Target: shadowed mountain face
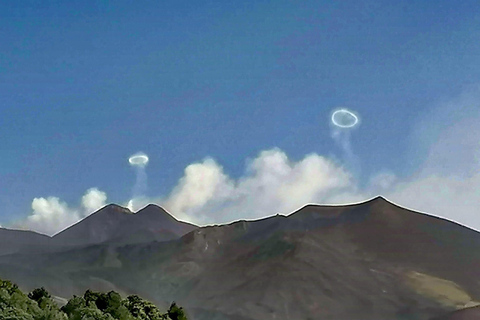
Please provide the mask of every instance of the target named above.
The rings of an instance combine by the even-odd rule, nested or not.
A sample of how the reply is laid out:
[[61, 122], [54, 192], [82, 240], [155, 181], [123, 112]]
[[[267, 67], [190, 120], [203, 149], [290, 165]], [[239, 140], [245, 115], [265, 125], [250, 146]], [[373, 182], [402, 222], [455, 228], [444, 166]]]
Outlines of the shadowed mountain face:
[[[428, 319], [469, 306], [477, 305], [480, 300], [480, 234], [454, 223], [404, 209], [379, 197], [363, 203], [344, 206], [323, 206], [309, 205], [288, 216], [279, 215], [256, 221], [240, 221], [226, 225], [197, 228], [178, 239], [160, 242], [156, 241], [125, 245], [120, 242], [107, 242], [75, 248], [68, 251], [38, 255], [18, 254], [0, 257], [0, 278], [11, 279], [27, 290], [43, 285], [55, 295], [63, 297], [81, 294], [88, 288], [99, 290], [115, 290], [124, 294], [136, 293], [162, 306], [174, 300], [186, 308], [193, 320], [309, 319], [362, 320], [373, 319]], [[85, 223], [82, 230], [90, 230]]]
[[53, 252], [71, 247], [75, 247], [103, 243], [122, 245], [155, 241], [166, 241], [178, 238], [199, 227], [177, 220], [160, 207], [155, 205], [150, 205], [135, 213], [125, 208], [112, 204], [106, 206], [77, 223], [52, 237], [31, 231], [15, 230], [0, 228], [0, 256], [19, 252], [32, 253], [38, 253]]
[[84, 219], [78, 223], [64, 230], [53, 237], [53, 243], [59, 244], [64, 243], [71, 245], [80, 245], [95, 244], [104, 242], [128, 244], [155, 241], [163, 241], [175, 239], [197, 228], [197, 226], [187, 223], [178, 221], [160, 207], [155, 205], [149, 205], [138, 212], [134, 213], [127, 209], [116, 205], [108, 205]]
[[460, 310], [432, 319], [430, 320], [479, 320], [480, 318], [480, 307], [470, 307], [472, 308], [467, 308]]
[[8, 229], [0, 228], [0, 256], [3, 255], [10, 254], [21, 251], [30, 250], [35, 246], [36, 247], [48, 246], [50, 243], [50, 237], [30, 231], [16, 230], [12, 230]]

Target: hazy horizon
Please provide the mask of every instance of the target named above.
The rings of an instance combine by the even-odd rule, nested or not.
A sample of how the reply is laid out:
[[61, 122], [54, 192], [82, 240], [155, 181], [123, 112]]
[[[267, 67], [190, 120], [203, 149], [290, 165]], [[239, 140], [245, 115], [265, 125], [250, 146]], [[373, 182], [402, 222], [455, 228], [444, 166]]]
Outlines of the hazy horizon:
[[[382, 198], [393, 205], [422, 214], [435, 217], [439, 217], [427, 212], [413, 209], [394, 202], [381, 195], [377, 195], [368, 199], [355, 202], [339, 204], [307, 203], [287, 213], [281, 213], [284, 216], [288, 216], [308, 206], [326, 206], [331, 207], [357, 205], [367, 203], [378, 198]], [[13, 230], [32, 231], [52, 237], [80, 222], [90, 215], [83, 217], [58, 231], [52, 234], [36, 231], [24, 226], [23, 224], [14, 224], [9, 227], [0, 226], [2, 228]], [[179, 221], [182, 222], [192, 223], [187, 220], [183, 220], [176, 217], [174, 213], [170, 212], [157, 203], [150, 203], [146, 204], [140, 208], [132, 211], [126, 206], [122, 206], [115, 203], [108, 203], [98, 209], [92, 213], [98, 212], [109, 206], [119, 206], [130, 211], [132, 214], [136, 214], [151, 205], [157, 206], [164, 210]], [[225, 225], [240, 221], [255, 221], [275, 216], [281, 214], [277, 212], [269, 215], [247, 219], [239, 218], [232, 220], [219, 223], [193, 224], [199, 227], [204, 227], [221, 225]], [[445, 217], [440, 217], [441, 218], [478, 232], [480, 232], [479, 230]]]

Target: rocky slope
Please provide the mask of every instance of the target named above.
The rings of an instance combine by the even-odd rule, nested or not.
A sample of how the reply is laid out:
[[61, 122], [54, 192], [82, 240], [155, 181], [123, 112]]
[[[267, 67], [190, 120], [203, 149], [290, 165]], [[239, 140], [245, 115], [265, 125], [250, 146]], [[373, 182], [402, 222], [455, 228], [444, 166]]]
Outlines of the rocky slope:
[[[59, 297], [79, 294], [87, 288], [102, 290], [112, 289], [125, 294], [137, 293], [163, 307], [173, 300], [184, 306], [194, 320], [313, 319], [357, 320], [394, 319], [428, 319], [470, 306], [477, 305], [480, 300], [480, 233], [449, 221], [408, 210], [395, 205], [380, 197], [362, 203], [343, 206], [326, 206], [308, 205], [287, 216], [278, 215], [255, 221], [239, 221], [226, 225], [197, 228], [177, 239], [137, 243], [105, 242], [77, 247], [65, 252], [38, 255], [16, 254], [0, 257], [0, 277], [9, 278], [26, 288], [42, 285]], [[84, 231], [95, 227], [84, 224]]]

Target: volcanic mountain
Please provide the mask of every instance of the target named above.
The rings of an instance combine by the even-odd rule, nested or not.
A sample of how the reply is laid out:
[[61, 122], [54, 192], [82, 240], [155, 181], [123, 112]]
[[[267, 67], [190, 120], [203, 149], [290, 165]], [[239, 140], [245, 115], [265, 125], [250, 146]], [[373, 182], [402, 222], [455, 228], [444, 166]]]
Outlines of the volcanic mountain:
[[[18, 283], [26, 291], [42, 285], [57, 296], [68, 297], [81, 294], [88, 288], [96, 290], [115, 290], [123, 294], [138, 294], [164, 307], [173, 300], [185, 307], [192, 320], [314, 319], [356, 320], [397, 319], [429, 319], [463, 308], [478, 305], [480, 300], [480, 236], [478, 232], [449, 221], [402, 208], [380, 197], [362, 203], [340, 206], [308, 205], [287, 216], [279, 215], [255, 221], [238, 221], [231, 224], [198, 228], [177, 239], [128, 244], [100, 242], [103, 238], [92, 238], [98, 243], [74, 248], [68, 251], [38, 255], [19, 253], [0, 257], [0, 278], [6, 278]], [[95, 226], [83, 224], [84, 233]]]
[[478, 307], [473, 307], [467, 308], [452, 312], [448, 314], [432, 319], [433, 320], [476, 320], [480, 319], [480, 307], [476, 306]]
[[37, 233], [31, 231], [19, 230], [15, 230], [0, 228], [0, 256], [3, 255], [15, 253], [24, 250], [29, 250], [33, 246], [48, 246], [50, 243], [50, 237]]
[[192, 224], [178, 221], [161, 207], [151, 204], [135, 213], [126, 208], [111, 203], [77, 223], [51, 237], [31, 231], [0, 228], [0, 256], [19, 252], [34, 253], [54, 252], [70, 248], [101, 243], [118, 244], [129, 244], [156, 241], [166, 241], [178, 238], [199, 227]]
[[155, 241], [164, 241], [178, 238], [199, 227], [192, 224], [178, 221], [161, 207], [151, 204], [135, 213], [126, 208], [113, 204], [106, 206], [82, 220], [78, 223], [53, 236], [53, 243], [60, 244], [76, 245], [79, 246], [91, 244], [96, 244], [104, 242], [116, 242], [127, 244]]

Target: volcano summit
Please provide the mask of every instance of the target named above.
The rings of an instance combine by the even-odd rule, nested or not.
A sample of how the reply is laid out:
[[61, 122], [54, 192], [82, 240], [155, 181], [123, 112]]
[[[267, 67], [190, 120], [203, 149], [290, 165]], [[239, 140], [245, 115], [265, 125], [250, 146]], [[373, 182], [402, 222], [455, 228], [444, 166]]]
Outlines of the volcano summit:
[[40, 255], [24, 250], [0, 256], [0, 277], [10, 279], [26, 290], [42, 286], [59, 297], [80, 294], [87, 288], [98, 290], [114, 290], [126, 294], [139, 294], [163, 307], [173, 300], [185, 307], [191, 318], [196, 320], [229, 319], [247, 320], [266, 319], [428, 319], [447, 315], [451, 312], [480, 304], [480, 233], [449, 221], [402, 208], [380, 197], [362, 203], [339, 206], [308, 205], [287, 216], [278, 215], [255, 221], [238, 221], [225, 225], [199, 227], [177, 221], [160, 207], [151, 205], [134, 214], [122, 207], [110, 205], [50, 239], [52, 244], [68, 246], [68, 250], [45, 251]]

